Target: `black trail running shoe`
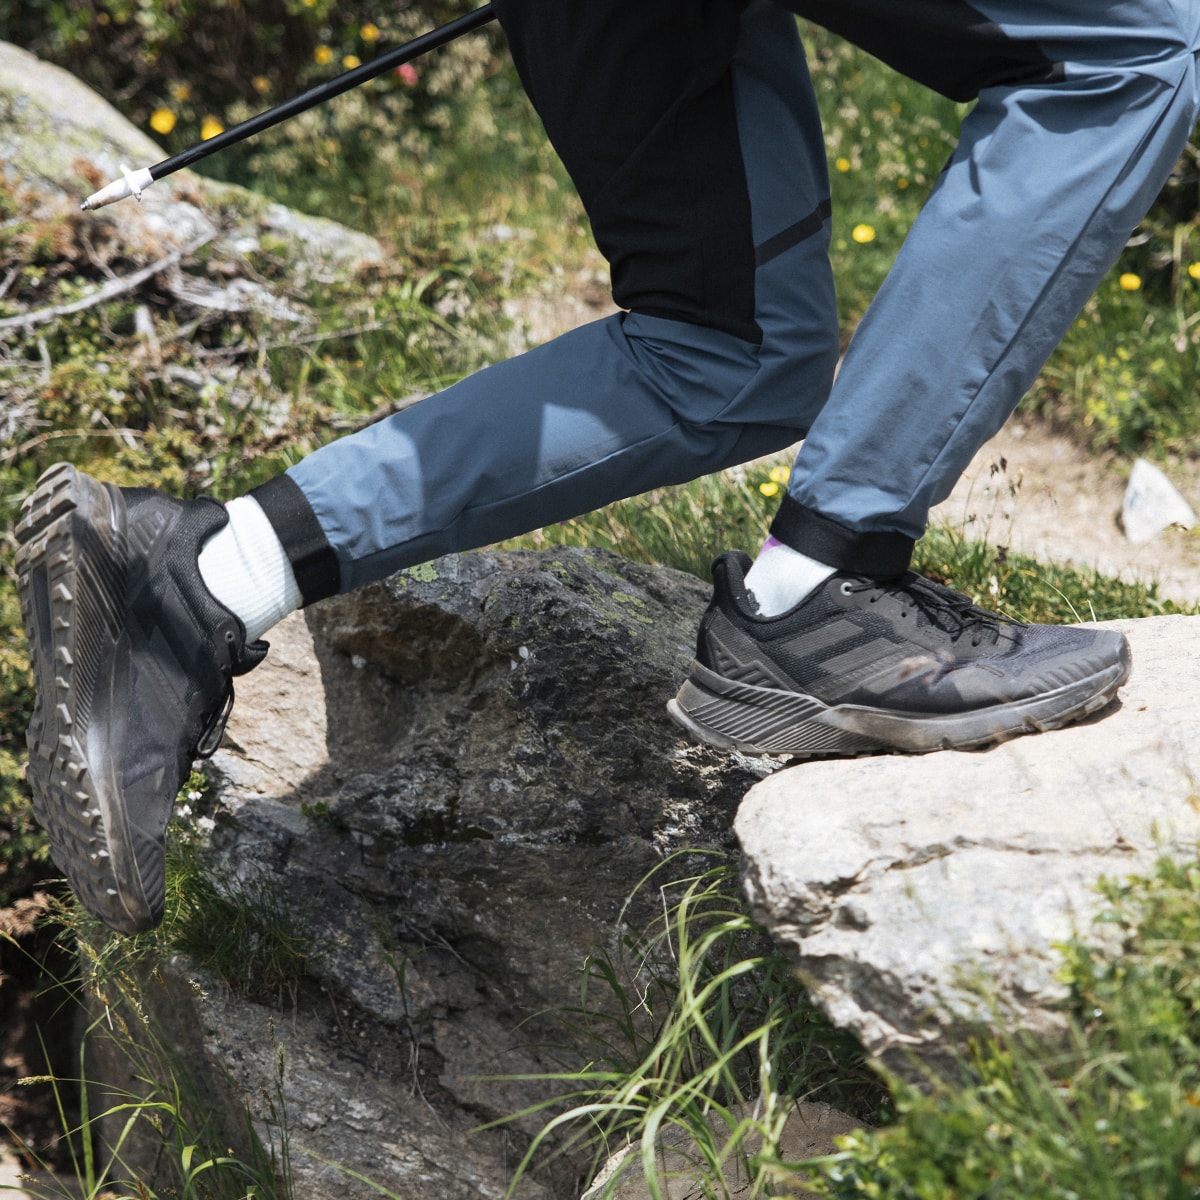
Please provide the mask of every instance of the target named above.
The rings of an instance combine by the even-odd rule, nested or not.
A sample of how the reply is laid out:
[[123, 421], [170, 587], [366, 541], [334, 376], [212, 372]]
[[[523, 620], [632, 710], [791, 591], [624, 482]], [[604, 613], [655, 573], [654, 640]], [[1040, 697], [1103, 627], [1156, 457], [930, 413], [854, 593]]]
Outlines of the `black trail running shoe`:
[[219, 743], [233, 698], [232, 678], [262, 661], [267, 644], [246, 645], [241, 622], [213, 599], [200, 578], [196, 559], [205, 540], [228, 521], [224, 508], [212, 500], [179, 501], [145, 489], [117, 489], [60, 464], [47, 471], [24, 504], [16, 534], [21, 545], [16, 558], [22, 611], [38, 694], [27, 737], [34, 814], [49, 835], [53, 855], [81, 902], [102, 922], [123, 934], [144, 931], [161, 921], [164, 901], [165, 831], [176, 795], [196, 757], [210, 755]]
[[667, 707], [673, 717], [699, 740], [748, 753], [807, 757], [893, 751], [916, 752], [976, 748], [1026, 732], [1054, 729], [1105, 707], [1128, 677], [1131, 657], [1126, 638], [1109, 630], [1013, 623], [973, 606], [968, 598], [914, 574], [882, 582], [838, 572], [789, 612], [772, 618], [760, 617], [743, 581], [751, 560], [743, 554], [725, 554], [714, 565], [714, 597], [701, 623], [696, 657], [687, 680]]

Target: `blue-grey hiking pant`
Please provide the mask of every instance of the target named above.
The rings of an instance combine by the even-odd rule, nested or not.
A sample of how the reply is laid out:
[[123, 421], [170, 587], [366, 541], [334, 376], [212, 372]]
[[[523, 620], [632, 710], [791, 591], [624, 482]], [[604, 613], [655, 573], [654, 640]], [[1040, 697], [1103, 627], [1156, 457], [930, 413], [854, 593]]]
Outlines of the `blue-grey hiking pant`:
[[[1198, 111], [1199, 0], [791, 0], [786, 8], [769, 0], [494, 0], [524, 84], [583, 199], [623, 312], [567, 334], [318, 451], [255, 492], [288, 550], [306, 603], [450, 551], [483, 545], [664, 484], [680, 482], [804, 441], [772, 531], [780, 540], [829, 564], [882, 578], [903, 571], [931, 506], [945, 497], [977, 449], [1000, 428], [1152, 202], [1189, 136]], [[953, 155], [833, 378], [839, 342], [828, 253], [830, 211], [823, 136], [792, 11], [826, 25], [924, 83], [958, 99], [977, 98]]]

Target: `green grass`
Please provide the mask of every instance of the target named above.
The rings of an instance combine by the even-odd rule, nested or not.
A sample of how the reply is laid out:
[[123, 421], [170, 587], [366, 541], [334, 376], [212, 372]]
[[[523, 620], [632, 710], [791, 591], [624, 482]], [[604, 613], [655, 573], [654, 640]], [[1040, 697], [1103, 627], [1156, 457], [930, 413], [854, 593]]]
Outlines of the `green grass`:
[[[506, 543], [520, 549], [554, 545], [603, 546], [635, 560], [671, 567], [708, 579], [712, 556], [724, 548], [756, 552], [777, 502], [780, 479], [786, 477], [788, 460], [764, 461], [676, 487], [659, 489]], [[1096, 571], [1043, 562], [969, 536], [951, 525], [934, 525], [917, 545], [912, 568], [968, 594], [977, 604], [1016, 620], [1051, 623], [1106, 620], [1194, 611], [1162, 597], [1155, 583], [1127, 582]]]
[[[1043, 416], [1095, 449], [1118, 451], [1129, 457], [1138, 454], [1196, 456], [1200, 449], [1200, 426], [1194, 399], [1200, 379], [1200, 278], [1187, 273], [1194, 264], [1189, 253], [1157, 269], [1169, 277], [1169, 292], [1159, 300], [1142, 290], [1124, 291], [1115, 273], [1103, 283], [1046, 367], [1024, 405], [1027, 410]], [[1191, 225], [1178, 227], [1180, 251], [1196, 234]]]
[[[36, 1194], [81, 1200], [292, 1200], [286, 1125], [278, 1122], [276, 1143], [263, 1144], [245, 1110], [229, 1109], [225, 1097], [204, 1093], [188, 1074], [180, 1055], [161, 1030], [158, 1017], [164, 997], [151, 1001], [150, 993], [160, 991], [161, 935], [116, 939], [68, 897], [55, 904], [48, 919], [77, 962], [78, 976], [48, 983], [41, 1002], [53, 1008], [59, 1027], [66, 1023], [62, 1008], [75, 1012], [78, 1030], [76, 1075], [50, 1072], [18, 1080], [21, 1087], [48, 1092], [62, 1130], [51, 1148], [30, 1144], [5, 1125], [0, 1128], [9, 1144], [49, 1173], [50, 1181]], [[283, 1061], [279, 1058], [276, 1078], [263, 1081], [263, 1094], [270, 1108], [282, 1109]], [[112, 1079], [96, 1077], [96, 1056], [123, 1064]], [[0, 936], [19, 954], [21, 946], [6, 934]], [[152, 1163], [153, 1181], [144, 1173]]]
[[[1118, 949], [1098, 952], [1087, 929], [1063, 949], [1062, 977], [1070, 988], [1061, 1036], [996, 1035], [961, 1061], [953, 1082], [928, 1076], [922, 1090], [865, 1072], [855, 1047], [814, 1012], [785, 959], [764, 942], [744, 914], [727, 864], [682, 881], [664, 903], [664, 919], [649, 936], [629, 943], [629, 960], [592, 959], [585, 972], [580, 1004], [563, 1017], [590, 1036], [595, 1055], [587, 1065], [550, 1077], [560, 1087], [559, 1110], [543, 1131], [568, 1148], [590, 1147], [596, 1166], [628, 1147], [625, 1171], [610, 1177], [605, 1197], [639, 1174], [656, 1200], [686, 1179], [689, 1195], [717, 1199], [785, 1194], [801, 1184], [838, 1200], [1178, 1200], [1200, 1193], [1200, 863], [1162, 860], [1149, 875], [1102, 884], [1108, 904], [1100, 919]], [[788, 1163], [778, 1153], [783, 1126], [800, 1099], [826, 1099], [866, 1119], [869, 1127], [840, 1141], [838, 1150], [824, 1159]]]
[[[611, 1154], [634, 1147], [625, 1170], [611, 1176], [609, 1194], [632, 1172], [644, 1176], [654, 1200], [660, 1200], [671, 1178], [706, 1178], [720, 1196], [722, 1172], [761, 1187], [789, 1174], [778, 1147], [796, 1097], [823, 1099], [874, 1120], [887, 1096], [852, 1037], [831, 1027], [810, 1002], [790, 962], [746, 916], [735, 863], [718, 855], [695, 855], [699, 872], [683, 879], [672, 879], [673, 859], [644, 880], [640, 889], [659, 893], [663, 917], [649, 929], [624, 939], [620, 956], [597, 953], [583, 965], [578, 1005], [557, 1013], [570, 1033], [570, 1055], [590, 1054], [590, 1062], [542, 1079], [560, 1090], [536, 1110], [559, 1109], [532, 1144], [515, 1175], [509, 1194], [518, 1194], [524, 1170], [551, 1141], [559, 1153], [589, 1150], [595, 1172]], [[664, 1172], [659, 1141], [681, 1133], [690, 1163]]]
[[979, 1049], [966, 1086], [937, 1088], [930, 1095], [896, 1086], [896, 1118], [886, 1129], [854, 1135], [826, 1169], [827, 1194], [840, 1200], [1009, 1200], [1183, 1200], [1200, 1194], [1200, 879], [1200, 863], [1162, 862], [1150, 876], [1106, 886], [1111, 906], [1105, 918], [1125, 939], [1121, 952], [1109, 956], [1088, 949], [1086, 938], [1066, 948], [1064, 974], [1072, 986], [1068, 1033], [1056, 1044], [1003, 1037]]

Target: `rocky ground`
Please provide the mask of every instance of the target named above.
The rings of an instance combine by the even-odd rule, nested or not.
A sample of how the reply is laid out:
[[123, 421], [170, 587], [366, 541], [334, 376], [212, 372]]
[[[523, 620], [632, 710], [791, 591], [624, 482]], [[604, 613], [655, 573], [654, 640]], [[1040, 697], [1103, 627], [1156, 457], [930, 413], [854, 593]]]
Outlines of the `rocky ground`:
[[[1124, 578], [1158, 582], [1161, 596], [1189, 604], [1200, 603], [1200, 533], [1171, 528], [1150, 542], [1135, 546], [1122, 534], [1119, 519], [1131, 462], [1110, 454], [1089, 454], [1070, 438], [1035, 421], [1015, 419], [978, 454], [950, 498], [934, 514], [974, 535], [1041, 559], [1097, 569]], [[1161, 468], [1194, 509], [1200, 508], [1200, 460], [1164, 462]]]

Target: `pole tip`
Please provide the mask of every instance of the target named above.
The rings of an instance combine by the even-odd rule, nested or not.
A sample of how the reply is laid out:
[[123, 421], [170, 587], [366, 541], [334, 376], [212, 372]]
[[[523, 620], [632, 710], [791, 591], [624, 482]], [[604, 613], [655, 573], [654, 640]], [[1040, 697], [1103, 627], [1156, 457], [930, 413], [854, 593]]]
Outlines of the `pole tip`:
[[122, 164], [120, 168], [123, 177], [110, 183], [106, 187], [87, 197], [81, 204], [82, 211], [90, 211], [107, 205], [132, 195], [140, 202], [143, 191], [154, 181], [149, 168], [143, 168], [133, 172]]

